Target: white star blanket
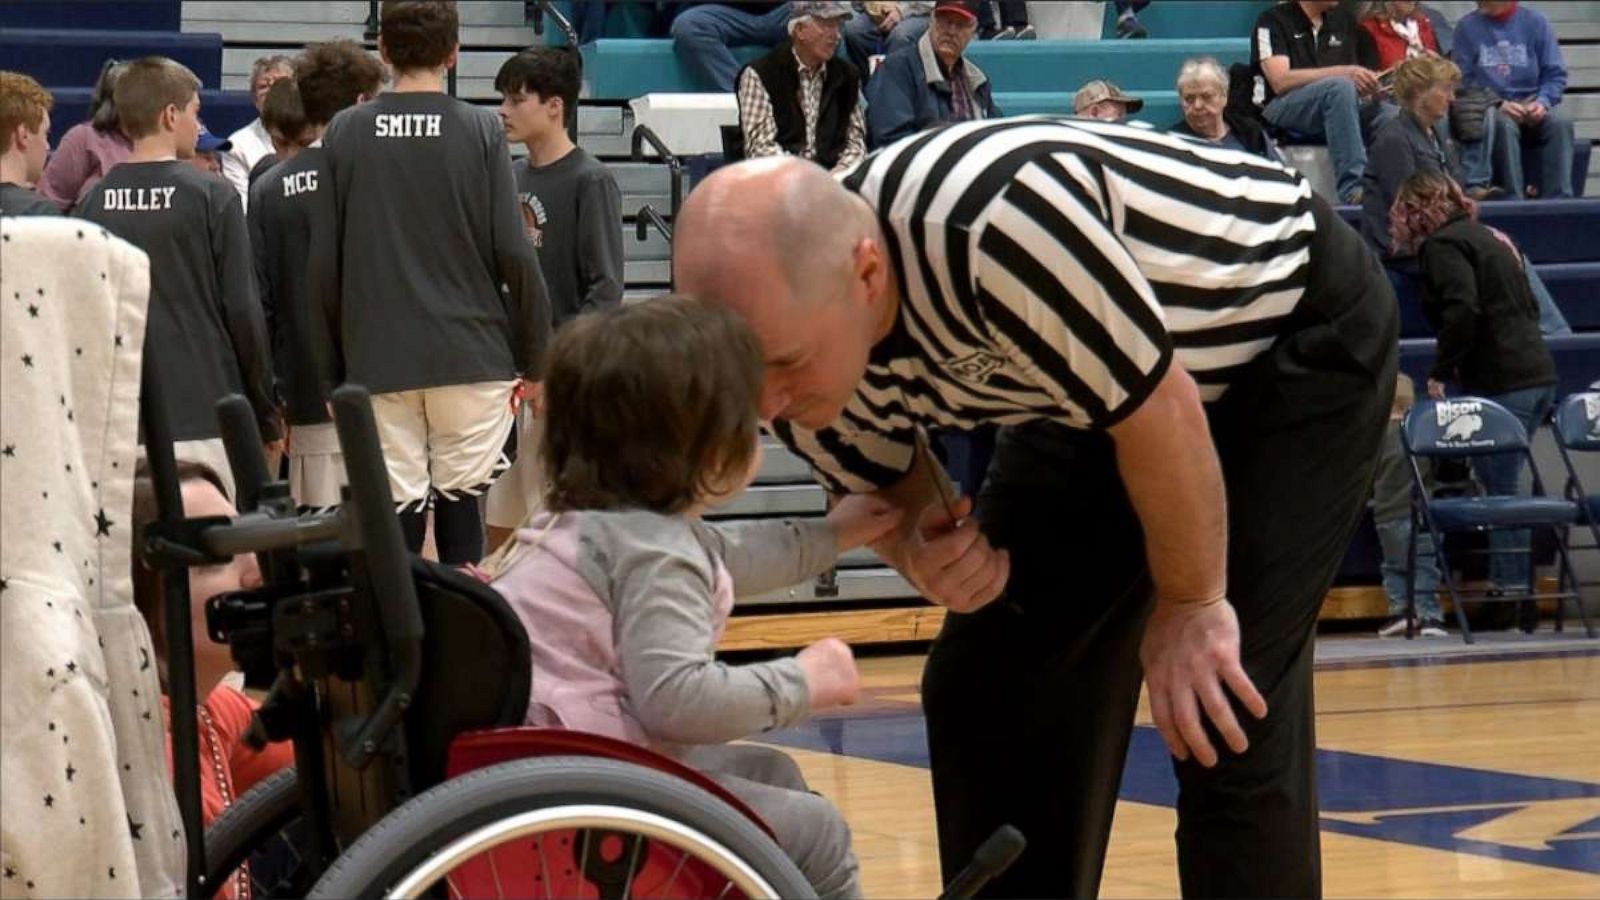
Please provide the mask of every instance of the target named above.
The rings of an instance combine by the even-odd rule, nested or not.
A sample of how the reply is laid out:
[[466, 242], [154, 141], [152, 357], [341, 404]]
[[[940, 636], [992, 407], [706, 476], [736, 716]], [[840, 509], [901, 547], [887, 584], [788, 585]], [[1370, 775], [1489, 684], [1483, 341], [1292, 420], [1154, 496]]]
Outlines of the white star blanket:
[[130, 517], [137, 436], [140, 367], [151, 273], [144, 252], [82, 220], [48, 217], [0, 218], [0, 643], [0, 735], [5, 750], [0, 785], [0, 897], [175, 897], [183, 891], [184, 844], [165, 757], [160, 691], [148, 630], [132, 602]]

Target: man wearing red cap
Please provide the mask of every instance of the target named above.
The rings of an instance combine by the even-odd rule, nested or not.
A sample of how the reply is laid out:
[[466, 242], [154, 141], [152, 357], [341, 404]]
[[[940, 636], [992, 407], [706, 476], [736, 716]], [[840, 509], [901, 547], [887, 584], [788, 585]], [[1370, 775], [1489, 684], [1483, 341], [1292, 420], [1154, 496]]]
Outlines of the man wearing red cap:
[[977, 30], [977, 4], [971, 0], [937, 0], [928, 30], [914, 45], [895, 52], [886, 58], [867, 86], [869, 146], [877, 147], [941, 123], [1000, 117], [987, 76], [963, 54]]

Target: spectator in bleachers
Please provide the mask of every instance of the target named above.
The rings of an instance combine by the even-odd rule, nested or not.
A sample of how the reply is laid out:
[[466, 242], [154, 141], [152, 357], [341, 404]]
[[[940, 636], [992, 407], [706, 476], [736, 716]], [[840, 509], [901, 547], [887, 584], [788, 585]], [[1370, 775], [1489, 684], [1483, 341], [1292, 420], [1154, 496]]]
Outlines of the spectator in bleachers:
[[1252, 58], [1257, 74], [1256, 95], [1267, 123], [1307, 136], [1326, 140], [1341, 202], [1360, 205], [1362, 198], [1362, 179], [1367, 162], [1366, 142], [1399, 111], [1392, 105], [1382, 102], [1369, 40], [1350, 16], [1338, 8], [1337, 0], [1288, 0], [1261, 13], [1252, 36]]
[[869, 145], [876, 147], [940, 123], [996, 118], [1002, 115], [992, 98], [992, 87], [986, 74], [963, 55], [976, 32], [977, 18], [974, 0], [937, 0], [928, 32], [915, 44], [887, 57], [866, 87]]
[[934, 3], [930, 0], [903, 0], [899, 2], [885, 2], [879, 0], [854, 4], [862, 11], [843, 25], [842, 32], [848, 58], [864, 76], [870, 74], [869, 60], [874, 55], [887, 55], [916, 42], [928, 28], [930, 14]]
[[[980, 40], [1037, 40], [1037, 31], [1030, 25], [1026, 0], [997, 0], [993, 3], [985, 1], [978, 4], [978, 36]], [[998, 9], [998, 21], [995, 17]]]
[[[1394, 71], [1393, 92], [1403, 113], [1380, 129], [1369, 152], [1369, 165], [1365, 176], [1361, 231], [1390, 267], [1408, 273], [1416, 264], [1395, 251], [1390, 242], [1390, 211], [1400, 186], [1415, 172], [1444, 173], [1461, 184], [1464, 173], [1456, 143], [1451, 140], [1445, 123], [1446, 113], [1460, 79], [1460, 70], [1452, 61], [1439, 56], [1422, 56], [1405, 61]], [[1523, 268], [1541, 312], [1541, 328], [1546, 335], [1570, 333], [1570, 327], [1531, 262], [1523, 258]], [[1503, 193], [1492, 185], [1467, 186], [1466, 195], [1476, 201], [1498, 197]]]
[[787, 2], [723, 3], [687, 4], [672, 21], [670, 29], [676, 53], [691, 71], [702, 89], [727, 93], [734, 92], [738, 64], [730, 48], [741, 46], [773, 47], [785, 39], [789, 13]]
[[[545, 47], [520, 52], [500, 67], [494, 87], [503, 96], [499, 112], [508, 141], [524, 143], [528, 158], [513, 167], [525, 225], [536, 250], [549, 293], [553, 331], [580, 313], [620, 305], [625, 284], [621, 194], [611, 170], [573, 142], [565, 126], [577, 112], [582, 77], [578, 55], [564, 49]], [[537, 451], [543, 442], [541, 397], [536, 390], [524, 399], [517, 413], [518, 455], [512, 466], [488, 491], [485, 510], [489, 550], [497, 548], [540, 509], [546, 477]]]
[[834, 55], [840, 39], [840, 23], [852, 15], [848, 2], [800, 2], [791, 3], [790, 39], [779, 44], [773, 52], [742, 69], [737, 80], [740, 123], [746, 157], [797, 155], [831, 170], [839, 171], [857, 163], [865, 154], [865, 126], [861, 103], [861, 75], [855, 65]]
[[[1423, 275], [1423, 311], [1438, 333], [1436, 357], [1428, 377], [1428, 396], [1443, 400], [1450, 384], [1465, 394], [1493, 399], [1517, 417], [1530, 435], [1543, 424], [1556, 398], [1556, 366], [1540, 332], [1540, 308], [1527, 283], [1522, 256], [1504, 235], [1476, 221], [1477, 206], [1447, 174], [1418, 171], [1402, 185], [1391, 213], [1393, 242], [1398, 250], [1419, 256]], [[1521, 495], [1520, 476], [1523, 460], [1519, 453], [1480, 457], [1474, 465], [1479, 480], [1489, 495]], [[1489, 576], [1497, 589], [1510, 593], [1528, 590], [1530, 558], [1498, 552], [1490, 557]], [[1490, 534], [1490, 549], [1500, 551], [1529, 545], [1527, 531], [1495, 531]]]
[[122, 130], [114, 96], [114, 88], [127, 64], [109, 59], [102, 68], [90, 98], [90, 119], [69, 128], [48, 162], [36, 189], [63, 212], [72, 212], [88, 192], [110, 169], [128, 158], [133, 146]]
[[1148, 35], [1148, 30], [1138, 21], [1137, 14], [1150, 4], [1150, 0], [1115, 0], [1115, 7], [1117, 15], [1116, 37], [1120, 39], [1145, 39]]
[[[1460, 182], [1464, 181], [1458, 148], [1445, 127], [1446, 115], [1460, 81], [1460, 70], [1453, 62], [1440, 56], [1429, 55], [1409, 59], [1396, 68], [1392, 83], [1393, 96], [1402, 113], [1379, 129], [1368, 152], [1368, 164], [1363, 180], [1363, 212], [1361, 230], [1381, 256], [1390, 256], [1389, 211], [1401, 184], [1416, 171], [1443, 172]], [[1482, 199], [1490, 193], [1488, 186], [1467, 186], [1472, 199]]]
[[[318, 348], [326, 346], [326, 322], [321, 310], [313, 307], [309, 266], [314, 232], [331, 227], [333, 202], [320, 137], [338, 112], [377, 96], [386, 77], [383, 65], [354, 40], [313, 43], [296, 59], [294, 84], [305, 126], [305, 148], [275, 167], [254, 184], [248, 217], [259, 293], [266, 314], [279, 400], [288, 429], [288, 479], [291, 496], [301, 508], [324, 509], [339, 505], [346, 472], [328, 409], [328, 392], [333, 379], [319, 369]], [[275, 84], [264, 107], [264, 115], [272, 110], [274, 96], [288, 81]]]
[[221, 157], [230, 150], [230, 142], [211, 133], [202, 123], [200, 127], [193, 154], [186, 161], [194, 168], [208, 175], [219, 178], [223, 177]]
[[1183, 119], [1170, 130], [1223, 147], [1257, 154], [1275, 162], [1281, 161], [1275, 144], [1255, 117], [1241, 114], [1228, 106], [1229, 78], [1214, 57], [1200, 57], [1186, 60], [1178, 72], [1177, 87]]
[[1104, 80], [1093, 80], [1082, 86], [1074, 95], [1074, 111], [1076, 116], [1121, 123], [1128, 115], [1139, 112], [1143, 107], [1143, 100], [1124, 93], [1112, 82]]
[[1375, 66], [1381, 72], [1387, 72], [1404, 60], [1441, 52], [1430, 21], [1417, 0], [1380, 0], [1369, 4], [1362, 12], [1361, 27], [1372, 40], [1376, 58]]
[[[260, 116], [228, 137], [232, 149], [222, 159], [224, 177], [232, 184], [244, 203], [248, 203], [249, 175], [259, 161], [273, 150], [270, 136]], [[259, 114], [271, 87], [279, 81], [293, 76], [291, 61], [288, 56], [274, 55], [257, 59], [253, 65], [250, 84], [254, 104]]]
[[1486, 128], [1495, 128], [1494, 138], [1463, 144], [1463, 157], [1469, 180], [1488, 182], [1491, 164], [1501, 184], [1515, 197], [1537, 195], [1524, 181], [1521, 147], [1525, 139], [1542, 147], [1540, 180], [1537, 197], [1573, 197], [1572, 173], [1575, 131], [1573, 121], [1558, 108], [1567, 85], [1567, 72], [1554, 28], [1542, 13], [1508, 0], [1479, 0], [1477, 9], [1457, 24], [1452, 57], [1463, 73], [1467, 87], [1488, 89], [1501, 100], [1487, 115]]
[[31, 215], [60, 215], [60, 209], [32, 189], [42, 174], [48, 150], [49, 113], [53, 103], [53, 97], [33, 79], [20, 73], [0, 71], [0, 215], [14, 216]]
[[248, 182], [253, 185], [259, 177], [278, 163], [292, 158], [312, 140], [297, 86], [297, 78], [281, 79], [270, 88], [260, 110], [261, 120], [268, 133], [273, 150], [258, 161], [249, 174]]
[[175, 442], [175, 454], [211, 464], [228, 483], [229, 468], [215, 413], [215, 403], [225, 395], [241, 392], [250, 401], [269, 457], [282, 448], [262, 308], [256, 295], [250, 244], [240, 200], [226, 181], [196, 172], [189, 162], [199, 139], [200, 81], [189, 69], [171, 59], [152, 57], [130, 62], [114, 88], [122, 126], [134, 143], [129, 159], [113, 168], [83, 200], [77, 213], [140, 248], [150, 257], [150, 301], [145, 343], [149, 355], [159, 355], [162, 400]]

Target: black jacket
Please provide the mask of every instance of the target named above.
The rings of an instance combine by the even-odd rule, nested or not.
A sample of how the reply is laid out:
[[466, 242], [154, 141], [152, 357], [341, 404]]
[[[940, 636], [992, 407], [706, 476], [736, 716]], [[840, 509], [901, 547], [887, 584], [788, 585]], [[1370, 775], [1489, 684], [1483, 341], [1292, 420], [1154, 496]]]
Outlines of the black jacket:
[[1464, 215], [1444, 225], [1423, 243], [1419, 254], [1423, 278], [1423, 311], [1438, 333], [1437, 357], [1429, 376], [1437, 381], [1454, 382], [1470, 394], [1491, 395], [1556, 383], [1556, 368], [1539, 330], [1539, 310], [1518, 256], [1486, 227]]
[[[796, 58], [790, 42], [785, 40], [768, 54], [749, 65], [763, 84], [772, 104], [777, 132], [776, 141], [790, 155], [803, 156], [806, 148], [806, 134], [804, 114], [799, 96], [800, 84]], [[827, 169], [833, 169], [844, 150], [851, 118], [860, 101], [860, 75], [855, 66], [848, 61], [834, 57], [826, 62], [820, 107], [816, 126], [814, 162]]]

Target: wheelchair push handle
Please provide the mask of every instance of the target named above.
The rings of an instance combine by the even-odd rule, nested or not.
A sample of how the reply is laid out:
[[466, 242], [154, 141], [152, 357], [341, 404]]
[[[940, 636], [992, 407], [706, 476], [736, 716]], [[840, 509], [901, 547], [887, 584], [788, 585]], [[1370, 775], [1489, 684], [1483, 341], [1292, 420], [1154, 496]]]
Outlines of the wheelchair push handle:
[[354, 768], [362, 768], [376, 753], [379, 745], [396, 728], [415, 693], [421, 671], [421, 643], [424, 629], [403, 535], [395, 509], [368, 391], [360, 386], [346, 384], [335, 389], [332, 395], [334, 419], [348, 474], [350, 507], [356, 518], [354, 529], [365, 552], [367, 574], [393, 667], [392, 680], [371, 716], [341, 745], [342, 754]]
[[242, 395], [231, 394], [218, 401], [216, 407], [221, 434], [229, 465], [233, 472], [236, 490], [236, 508], [242, 513], [250, 513], [257, 509], [263, 490], [271, 480], [263, 453], [263, 444], [253, 408]]
[[940, 896], [940, 900], [966, 900], [976, 895], [988, 882], [1002, 874], [1009, 868], [1026, 848], [1026, 840], [1019, 830], [1009, 825], [1001, 825], [976, 851], [971, 862], [953, 879]]

